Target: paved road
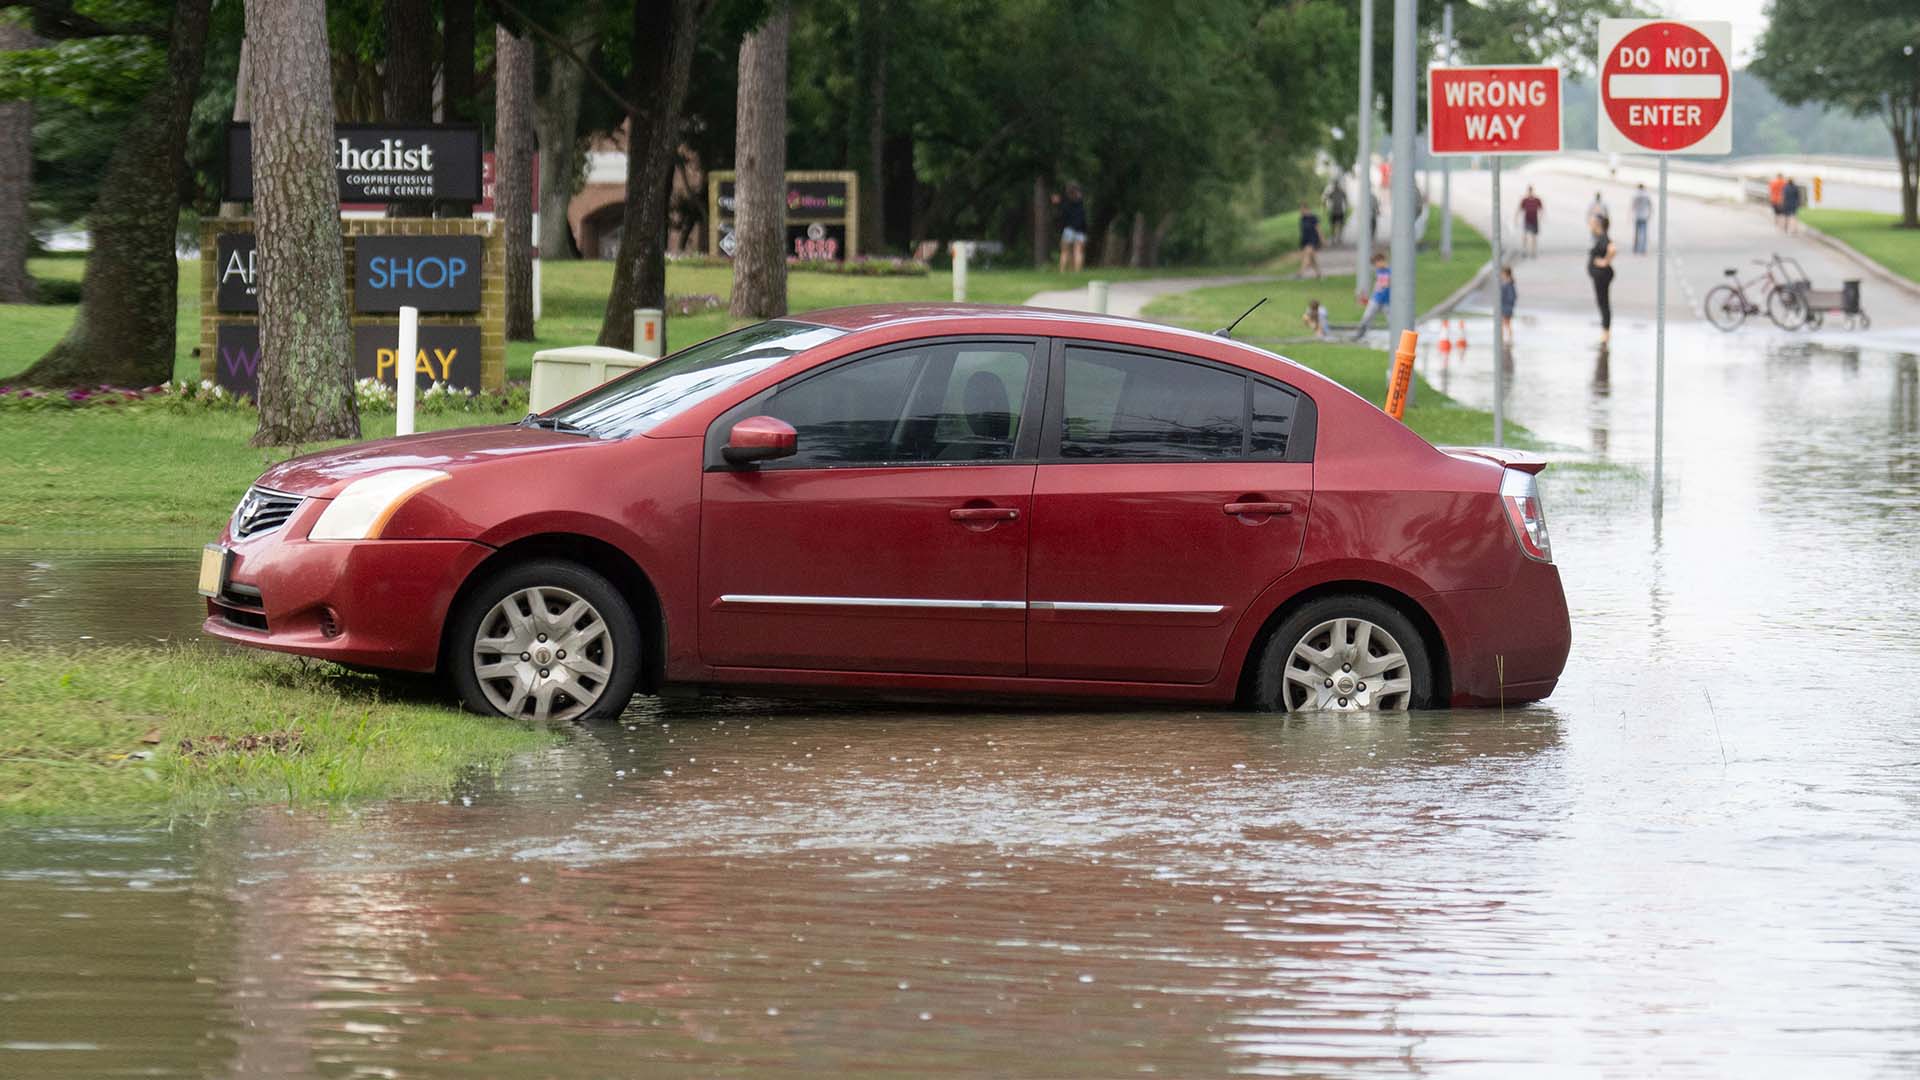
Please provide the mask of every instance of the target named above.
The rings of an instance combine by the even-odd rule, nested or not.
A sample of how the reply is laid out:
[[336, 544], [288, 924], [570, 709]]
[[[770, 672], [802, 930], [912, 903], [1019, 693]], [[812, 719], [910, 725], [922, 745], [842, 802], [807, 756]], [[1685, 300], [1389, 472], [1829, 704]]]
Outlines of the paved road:
[[[1585, 209], [1598, 189], [1613, 212], [1614, 238], [1621, 248], [1612, 295], [1618, 340], [1622, 322], [1654, 319], [1656, 268], [1652, 236], [1646, 256], [1631, 255], [1633, 186], [1559, 173], [1547, 161], [1503, 173], [1504, 245], [1513, 257], [1520, 239], [1512, 217], [1528, 185], [1533, 184], [1546, 206], [1538, 258], [1515, 261], [1521, 312], [1587, 312], [1597, 337], [1598, 320], [1583, 258], [1592, 240], [1585, 226]], [[1798, 259], [1818, 288], [1837, 288], [1841, 279], [1863, 278], [1863, 303], [1878, 330], [1920, 324], [1920, 305], [1812, 237], [1783, 235], [1772, 227], [1770, 214], [1764, 207], [1673, 197], [1670, 203], [1669, 319], [1701, 321], [1701, 302], [1706, 292], [1723, 281], [1723, 269], [1738, 266], [1744, 279], [1760, 272], [1753, 262], [1776, 252]], [[1455, 208], [1479, 229], [1490, 229], [1488, 173], [1461, 171], [1454, 175]], [[1823, 335], [1846, 333], [1828, 328]], [[1483, 299], [1477, 310], [1489, 310]]]

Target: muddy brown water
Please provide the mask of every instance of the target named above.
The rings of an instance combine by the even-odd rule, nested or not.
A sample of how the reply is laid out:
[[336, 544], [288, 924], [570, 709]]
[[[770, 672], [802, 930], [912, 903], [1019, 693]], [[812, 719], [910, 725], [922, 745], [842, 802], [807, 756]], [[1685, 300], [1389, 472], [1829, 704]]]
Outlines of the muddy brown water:
[[[1672, 371], [1671, 488], [1656, 531], [1640, 473], [1560, 469], [1547, 503], [1576, 626], [1573, 662], [1553, 699], [1529, 708], [1303, 722], [1222, 712], [979, 711], [734, 700], [652, 701], [439, 803], [393, 803], [331, 814], [264, 810], [203, 823], [11, 825], [0, 838], [0, 1076], [847, 1076], [1012, 1075], [1892, 1076], [1920, 1069], [1920, 543], [1920, 385], [1913, 356], [1896, 348], [1837, 349], [1793, 338], [1700, 336]], [[1516, 355], [1515, 413], [1545, 435], [1632, 469], [1646, 464], [1648, 357], [1616, 351], [1597, 390], [1591, 356], [1552, 365]], [[55, 619], [0, 607], [0, 638], [136, 635], [123, 603]], [[139, 616], [140, 633], [192, 633], [191, 594]], [[42, 555], [35, 598], [90, 575]], [[1470, 400], [1486, 381], [1470, 357], [1448, 374]], [[0, 559], [0, 598], [24, 591]]]

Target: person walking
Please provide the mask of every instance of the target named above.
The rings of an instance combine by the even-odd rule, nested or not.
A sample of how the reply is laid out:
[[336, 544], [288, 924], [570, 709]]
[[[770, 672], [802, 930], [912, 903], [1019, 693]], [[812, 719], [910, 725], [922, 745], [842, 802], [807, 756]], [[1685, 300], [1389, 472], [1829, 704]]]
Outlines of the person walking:
[[1587, 208], [1587, 218], [1590, 229], [1594, 219], [1605, 219], [1610, 222], [1612, 215], [1608, 206], [1604, 200], [1602, 192], [1596, 191], [1593, 201]]
[[1348, 213], [1348, 198], [1339, 179], [1335, 178], [1328, 188], [1324, 196], [1324, 202], [1328, 213], [1329, 235], [1329, 243], [1337, 247], [1341, 242]]
[[1634, 254], [1645, 254], [1647, 249], [1648, 227], [1653, 211], [1653, 202], [1644, 184], [1639, 184], [1632, 202], [1635, 227], [1633, 249]]
[[1768, 186], [1769, 199], [1773, 214], [1775, 227], [1785, 231], [1785, 220], [1782, 207], [1786, 179], [1783, 174], [1777, 172], [1775, 176]]
[[1529, 258], [1537, 256], [1539, 230], [1544, 204], [1535, 192], [1533, 187], [1529, 185], [1524, 196], [1519, 205], [1519, 213], [1523, 234], [1523, 253]]
[[1383, 253], [1375, 253], [1371, 259], [1374, 270], [1374, 287], [1371, 295], [1365, 298], [1365, 307], [1359, 324], [1352, 339], [1358, 341], [1363, 339], [1375, 317], [1387, 308], [1390, 298], [1391, 277], [1387, 255]]
[[1088, 233], [1088, 222], [1083, 192], [1078, 183], [1069, 183], [1066, 188], [1065, 198], [1055, 194], [1053, 201], [1060, 206], [1061, 228], [1061, 246], [1059, 273], [1078, 272], [1084, 268], [1085, 249]]
[[1330, 339], [1330, 324], [1327, 308], [1317, 299], [1309, 299], [1306, 310], [1302, 316], [1302, 321], [1313, 333], [1315, 340], [1324, 341]]
[[1322, 244], [1319, 229], [1319, 218], [1312, 211], [1309, 203], [1304, 201], [1299, 204], [1299, 234], [1301, 257], [1301, 267], [1298, 276], [1304, 278], [1310, 270], [1312, 277], [1318, 279], [1322, 276], [1317, 260], [1317, 253]]
[[1797, 215], [1803, 199], [1803, 190], [1793, 178], [1788, 178], [1782, 190], [1780, 209], [1783, 231], [1790, 235], [1798, 232]]
[[1617, 254], [1617, 248], [1609, 236], [1610, 219], [1603, 215], [1597, 215], [1591, 219], [1590, 225], [1593, 236], [1593, 244], [1587, 255], [1587, 269], [1592, 281], [1602, 326], [1601, 342], [1606, 345], [1610, 340], [1611, 312], [1610, 291], [1615, 275], [1613, 261]]

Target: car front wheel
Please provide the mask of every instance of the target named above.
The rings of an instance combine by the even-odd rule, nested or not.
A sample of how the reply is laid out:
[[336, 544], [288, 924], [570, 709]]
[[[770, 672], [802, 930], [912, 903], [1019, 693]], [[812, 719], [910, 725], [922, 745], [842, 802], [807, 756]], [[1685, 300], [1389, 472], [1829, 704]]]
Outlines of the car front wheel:
[[476, 711], [541, 722], [617, 717], [632, 696], [640, 668], [640, 628], [630, 605], [607, 579], [580, 564], [544, 559], [515, 565], [491, 577], [466, 597], [456, 614], [449, 646], [451, 675], [464, 704]]
[[1407, 617], [1387, 603], [1366, 595], [1340, 595], [1320, 598], [1301, 607], [1281, 623], [1269, 637], [1260, 657], [1252, 703], [1262, 711], [1307, 712], [1402, 711], [1430, 706], [1432, 697], [1432, 670], [1423, 639]]

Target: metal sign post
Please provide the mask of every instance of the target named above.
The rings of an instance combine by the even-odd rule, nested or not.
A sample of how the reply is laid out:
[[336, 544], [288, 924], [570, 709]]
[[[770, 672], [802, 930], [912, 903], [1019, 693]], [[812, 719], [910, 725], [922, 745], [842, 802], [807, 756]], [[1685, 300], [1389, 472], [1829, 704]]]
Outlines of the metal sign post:
[[1604, 19], [1599, 32], [1599, 97], [1597, 147], [1603, 151], [1659, 154], [1659, 222], [1656, 311], [1656, 368], [1652, 507], [1657, 531], [1664, 502], [1664, 413], [1668, 184], [1668, 154], [1724, 155], [1731, 152], [1731, 24], [1727, 22]]
[[1561, 71], [1553, 66], [1528, 65], [1456, 68], [1435, 66], [1429, 69], [1428, 126], [1434, 152], [1438, 155], [1487, 154], [1491, 159], [1491, 243], [1490, 284], [1494, 373], [1494, 445], [1504, 446], [1505, 347], [1501, 308], [1502, 234], [1501, 168], [1503, 155], [1515, 153], [1553, 153], [1561, 150]]

